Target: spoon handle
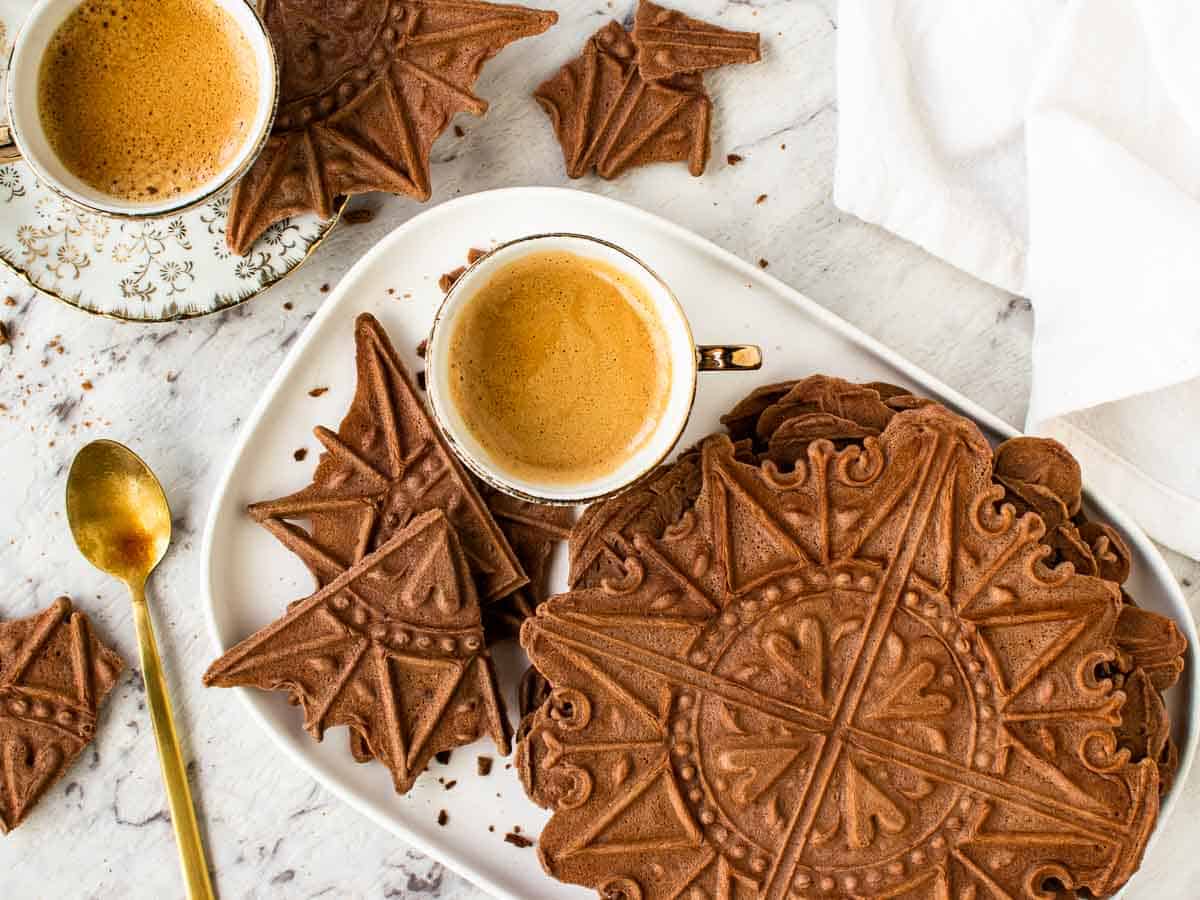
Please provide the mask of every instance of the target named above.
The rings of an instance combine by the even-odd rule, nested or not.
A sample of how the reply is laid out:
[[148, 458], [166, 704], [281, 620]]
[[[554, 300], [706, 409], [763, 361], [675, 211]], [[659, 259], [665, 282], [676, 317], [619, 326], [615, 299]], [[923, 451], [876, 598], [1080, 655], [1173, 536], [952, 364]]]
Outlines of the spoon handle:
[[171, 705], [142, 584], [129, 584], [133, 608], [133, 615], [148, 703], [158, 748], [162, 773], [189, 900], [213, 900], [214, 895], [209, 876], [204, 851], [173, 717]]

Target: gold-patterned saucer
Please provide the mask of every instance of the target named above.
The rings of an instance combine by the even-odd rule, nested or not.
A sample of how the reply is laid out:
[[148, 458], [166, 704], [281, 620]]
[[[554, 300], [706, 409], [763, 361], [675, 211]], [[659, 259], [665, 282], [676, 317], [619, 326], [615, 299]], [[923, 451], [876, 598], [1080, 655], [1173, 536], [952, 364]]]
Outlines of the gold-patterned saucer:
[[[230, 195], [229, 190], [198, 207], [160, 219], [122, 220], [91, 213], [64, 200], [37, 180], [27, 163], [17, 160], [0, 163], [0, 263], [38, 290], [89, 313], [131, 321], [162, 322], [207, 315], [242, 303], [267, 290], [301, 265], [334, 227], [345, 203], [340, 201], [329, 221], [308, 214], [281, 221], [267, 229], [244, 256], [236, 256], [226, 246], [225, 231]], [[11, 53], [12, 39], [33, 6], [32, 0], [0, 0], [0, 53]]]

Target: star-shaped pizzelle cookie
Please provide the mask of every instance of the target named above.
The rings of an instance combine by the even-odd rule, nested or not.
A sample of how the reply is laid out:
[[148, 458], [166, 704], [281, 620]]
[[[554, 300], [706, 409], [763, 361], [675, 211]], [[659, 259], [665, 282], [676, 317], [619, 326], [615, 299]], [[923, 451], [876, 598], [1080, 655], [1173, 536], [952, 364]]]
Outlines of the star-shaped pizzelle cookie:
[[594, 167], [599, 176], [610, 180], [632, 167], [657, 161], [685, 161], [694, 177], [703, 173], [708, 159], [711, 102], [698, 75], [685, 74], [653, 83], [644, 79], [636, 63], [636, 49], [631, 38], [615, 20], [597, 31], [588, 41], [582, 54], [537, 88], [534, 95], [551, 120], [562, 148], [568, 176], [581, 177]]
[[[699, 450], [700, 493], [673, 521], [612, 528], [605, 575], [581, 556], [583, 586], [547, 601], [522, 628], [522, 644], [553, 689], [542, 707], [523, 723], [517, 763], [532, 799], [555, 810], [539, 841], [540, 858], [552, 876], [615, 896], [654, 900], [689, 896], [887, 898], [1033, 897], [1061, 892], [1108, 896], [1137, 869], [1158, 813], [1159, 772], [1152, 754], [1165, 750], [1156, 694], [1141, 675], [1129, 682], [1149, 728], [1142, 747], [1124, 732], [1123, 707], [1132, 701], [1106, 669], [1121, 657], [1117, 631], [1123, 603], [1119, 585], [1052, 559], [1038, 515], [1019, 515], [993, 477], [993, 452], [974, 424], [933, 403], [882, 416], [880, 391], [831, 381], [793, 393], [795, 415], [830, 415], [879, 432], [843, 447], [817, 436], [790, 465], [746, 459], [724, 435], [708, 439]], [[776, 404], [794, 388], [769, 392]]]
[[98, 711], [125, 665], [120, 657], [96, 638], [85, 615], [76, 611], [64, 596], [43, 612], [25, 619], [0, 623], [0, 832], [7, 833], [22, 823], [33, 806], [66, 771], [94, 737]]
[[[283, 498], [251, 504], [248, 512], [305, 562], [320, 584], [327, 584], [380, 546], [417, 515], [432, 509], [444, 510], [456, 533], [486, 602], [503, 597], [528, 582], [518, 560], [471, 480], [430, 418], [409, 375], [378, 320], [364, 313], [355, 320], [357, 387], [351, 406], [337, 433], [318, 426], [314, 433], [325, 448], [309, 486]], [[305, 532], [291, 520], [309, 520], [310, 530]]]
[[636, 13], [632, 37], [638, 52], [637, 58], [642, 77], [648, 80], [661, 80], [683, 73], [693, 73], [730, 64], [756, 62], [760, 60], [760, 35], [755, 32], [740, 32], [722, 28], [645, 0], [641, 0]]
[[329, 219], [337, 197], [379, 190], [427, 200], [431, 192], [429, 158], [433, 143], [460, 110], [482, 115], [488, 104], [471, 91], [484, 63], [514, 40], [542, 33], [558, 20], [555, 12], [469, 0], [267, 0], [260, 6], [280, 63], [280, 102], [272, 133], [259, 158], [233, 191], [225, 237], [232, 251], [242, 255], [269, 225], [288, 216], [311, 211]]
[[440, 510], [431, 510], [416, 518], [377, 549], [308, 598], [291, 605], [281, 618], [238, 644], [213, 663], [203, 678], [209, 686], [252, 686], [267, 690], [285, 689], [304, 712], [304, 727], [319, 741], [330, 726], [346, 725], [371, 755], [390, 768], [396, 792], [406, 794], [435, 753], [470, 743], [488, 733], [503, 755], [509, 752], [510, 732], [484, 640], [475, 585], [454, 529]]
[[479, 488], [492, 515], [509, 542], [529, 580], [528, 584], [495, 602], [487, 605], [484, 610], [484, 621], [489, 644], [502, 640], [516, 639], [521, 625], [546, 598], [550, 559], [556, 544], [565, 541], [570, 537], [574, 514], [570, 507], [548, 505], [518, 499], [481, 484]]

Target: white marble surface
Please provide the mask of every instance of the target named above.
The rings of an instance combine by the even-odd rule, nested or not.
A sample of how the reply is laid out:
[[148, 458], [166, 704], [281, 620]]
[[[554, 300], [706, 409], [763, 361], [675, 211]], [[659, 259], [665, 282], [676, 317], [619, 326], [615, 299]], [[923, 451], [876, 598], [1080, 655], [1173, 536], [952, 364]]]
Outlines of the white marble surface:
[[[228, 692], [202, 689], [199, 676], [214, 655], [197, 602], [198, 536], [219, 471], [241, 422], [290, 345], [340, 276], [379, 237], [421, 209], [408, 200], [370, 196], [356, 203], [378, 211], [370, 224], [342, 227], [307, 266], [267, 295], [228, 313], [179, 325], [132, 326], [89, 317], [29, 291], [16, 278], [0, 274], [0, 316], [12, 339], [0, 354], [0, 617], [27, 616], [63, 592], [72, 596], [128, 660], [136, 657], [128, 604], [118, 588], [87, 566], [70, 542], [61, 505], [65, 472], [74, 451], [86, 440], [105, 435], [130, 443], [155, 466], [174, 505], [176, 542], [152, 584], [159, 635], [189, 756], [194, 760], [194, 784], [218, 888], [222, 897], [328, 897], [475, 898], [482, 893], [344, 807], [285, 761]], [[695, 181], [679, 166], [642, 170], [612, 184], [589, 178], [573, 186], [614, 196], [679, 221], [746, 259], [769, 261], [769, 270], [1016, 425], [1022, 421], [1029, 382], [1030, 309], [1026, 302], [982, 285], [899, 239], [838, 213], [830, 199], [837, 117], [833, 67], [837, 29], [835, 0], [680, 0], [678, 7], [765, 35], [767, 60], [757, 67], [723, 70], [708, 77], [717, 104], [710, 172]], [[107, 704], [95, 743], [20, 829], [0, 841], [0, 898], [174, 898], [181, 890], [140, 679], [130, 671]], [[506, 185], [566, 183], [557, 145], [528, 91], [579, 47], [605, 17], [630, 15], [633, 1], [587, 4], [562, 0], [560, 25], [540, 38], [515, 46], [488, 65], [478, 89], [493, 105], [485, 120], [459, 117], [465, 136], [446, 135], [434, 148], [435, 203], [462, 193]], [[1151, 853], [1134, 899], [1194, 896], [1200, 857], [1187, 849], [1200, 804], [1200, 773], [1195, 773], [1169, 830]], [[1200, 565], [1175, 556], [1169, 559], [1194, 609], [1200, 602]], [[729, 152], [745, 158], [736, 168], [725, 163]]]

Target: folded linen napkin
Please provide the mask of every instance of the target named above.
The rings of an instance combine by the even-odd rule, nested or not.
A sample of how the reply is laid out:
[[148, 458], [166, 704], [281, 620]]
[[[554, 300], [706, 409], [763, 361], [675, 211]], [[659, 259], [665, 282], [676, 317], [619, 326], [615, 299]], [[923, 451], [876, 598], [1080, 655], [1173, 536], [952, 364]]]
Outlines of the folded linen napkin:
[[1179, 0], [840, 0], [838, 63], [839, 139], [834, 200], [840, 208], [906, 237], [975, 276], [1032, 300], [1035, 313], [1033, 386], [1026, 429], [1059, 438], [1079, 457], [1091, 483], [1127, 509], [1153, 537], [1175, 549], [1200, 559], [1200, 3]]

